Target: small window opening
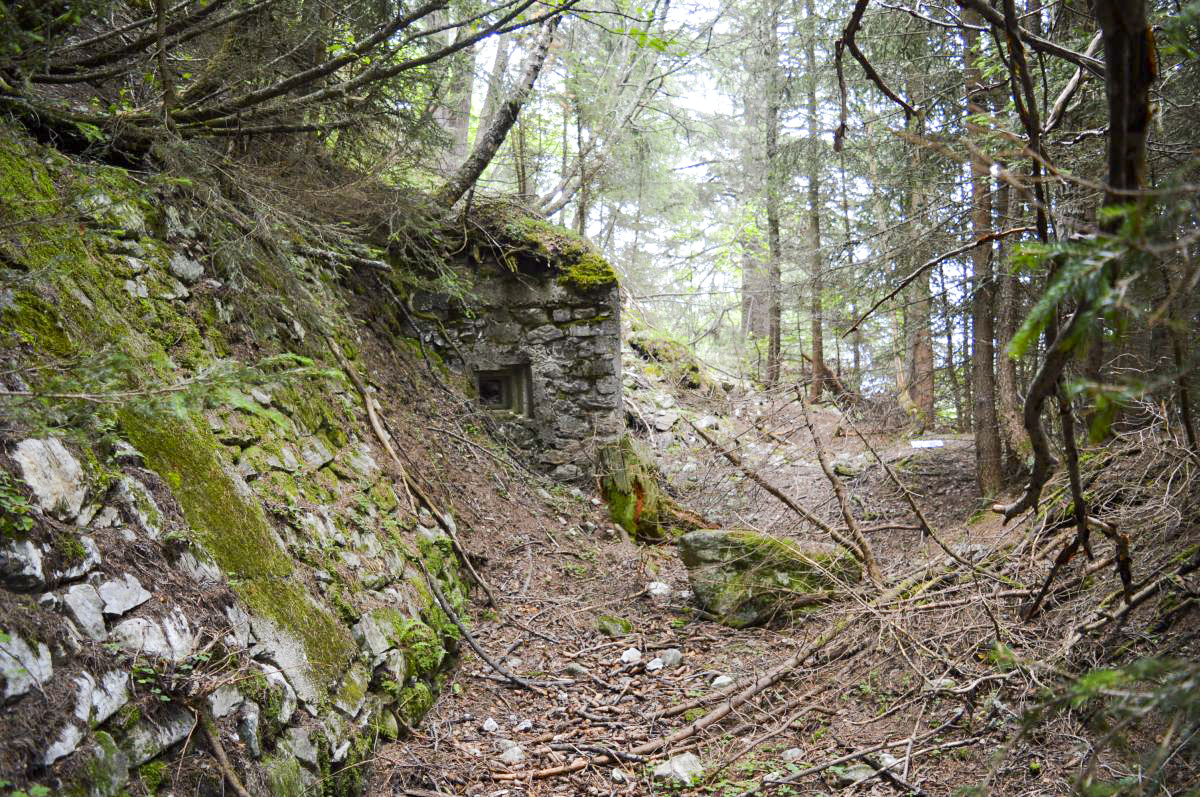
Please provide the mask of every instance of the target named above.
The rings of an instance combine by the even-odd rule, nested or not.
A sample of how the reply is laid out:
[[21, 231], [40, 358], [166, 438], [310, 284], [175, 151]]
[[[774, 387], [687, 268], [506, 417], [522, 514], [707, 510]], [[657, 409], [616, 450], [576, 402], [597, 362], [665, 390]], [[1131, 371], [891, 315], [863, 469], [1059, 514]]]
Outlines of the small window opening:
[[529, 416], [531, 407], [530, 392], [530, 370], [528, 365], [517, 365], [501, 369], [476, 371], [477, 387], [480, 405], [491, 410], [506, 410], [524, 416]]
[[480, 402], [483, 406], [491, 408], [505, 408], [507, 404], [504, 394], [504, 380], [500, 378], [483, 377], [479, 378], [479, 392]]

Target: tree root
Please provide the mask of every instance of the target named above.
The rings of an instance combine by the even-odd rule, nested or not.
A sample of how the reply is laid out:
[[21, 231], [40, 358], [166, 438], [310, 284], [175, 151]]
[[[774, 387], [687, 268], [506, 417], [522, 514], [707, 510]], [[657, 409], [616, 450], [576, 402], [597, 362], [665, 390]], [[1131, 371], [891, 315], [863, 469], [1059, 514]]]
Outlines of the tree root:
[[359, 393], [365, 407], [370, 425], [377, 438], [401, 473], [401, 482], [409, 511], [416, 515], [416, 505], [408, 486], [409, 479], [406, 468], [393, 447], [390, 437], [384, 428], [375, 408], [373, 399], [365, 384], [331, 338], [327, 335], [324, 340], [340, 367], [347, 375]]

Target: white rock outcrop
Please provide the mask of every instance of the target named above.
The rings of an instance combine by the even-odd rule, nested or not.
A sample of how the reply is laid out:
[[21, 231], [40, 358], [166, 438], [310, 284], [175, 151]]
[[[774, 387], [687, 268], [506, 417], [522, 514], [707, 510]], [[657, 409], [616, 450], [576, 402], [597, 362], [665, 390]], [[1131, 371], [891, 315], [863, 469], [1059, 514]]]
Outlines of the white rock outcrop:
[[78, 461], [57, 438], [27, 439], [18, 443], [12, 457], [21, 468], [24, 481], [31, 488], [41, 509], [64, 520], [73, 520], [82, 508], [86, 493], [83, 470]]

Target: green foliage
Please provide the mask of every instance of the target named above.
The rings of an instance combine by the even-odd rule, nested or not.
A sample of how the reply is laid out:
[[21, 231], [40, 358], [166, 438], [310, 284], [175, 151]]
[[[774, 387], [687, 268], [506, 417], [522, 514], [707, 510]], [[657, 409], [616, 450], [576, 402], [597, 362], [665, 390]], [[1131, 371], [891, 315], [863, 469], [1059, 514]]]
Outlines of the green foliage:
[[1200, 2], [1194, 1], [1180, 7], [1177, 13], [1164, 15], [1159, 22], [1161, 31], [1158, 38], [1158, 44], [1164, 55], [1173, 55], [1192, 60], [1200, 59]]
[[[1051, 691], [1023, 720], [1023, 735], [1034, 734], [1053, 714], [1065, 711], [1075, 712], [1098, 735], [1097, 750], [1088, 757], [1089, 764], [1075, 780], [1074, 793], [1088, 797], [1147, 797], [1165, 792], [1197, 796], [1196, 783], [1187, 784], [1188, 763], [1200, 753], [1200, 662], [1150, 656], [1119, 667], [1093, 668]], [[1120, 774], [1121, 769], [1138, 774], [1129, 777]], [[1108, 759], [1112, 759], [1101, 769], [1097, 762]], [[1041, 764], [1035, 759], [1030, 762], [1031, 769]]]
[[33, 526], [32, 508], [24, 494], [20, 492], [14, 479], [5, 471], [0, 470], [0, 537], [20, 537], [29, 532]]
[[[1150, 267], [1144, 240], [1146, 223], [1154, 220], [1143, 205], [1104, 206], [1099, 213], [1100, 224], [1107, 230], [1090, 237], [1046, 243], [1028, 242], [1018, 245], [1013, 256], [1013, 269], [1034, 274], [1050, 265], [1051, 279], [1008, 345], [1008, 356], [1014, 359], [1022, 358], [1036, 346], [1039, 336], [1064, 307], [1072, 308], [1079, 317], [1069, 338], [1064, 338], [1062, 345], [1069, 354], [1085, 347], [1097, 328], [1102, 329], [1106, 338], [1118, 338], [1140, 309], [1129, 297], [1131, 285]], [[1090, 431], [1093, 441], [1105, 437], [1118, 410], [1146, 390], [1138, 381], [1107, 385], [1077, 381], [1068, 387], [1073, 395], [1091, 399], [1094, 405]]]
[[[1124, 252], [1123, 248], [1106, 236], [1080, 242], [1062, 241], [1046, 244], [1032, 242], [1022, 243], [1014, 254], [1013, 261], [1017, 268], [1030, 272], [1039, 270], [1052, 261], [1057, 264], [1057, 272], [1012, 339], [1009, 345], [1009, 356], [1016, 360], [1025, 355], [1057, 313], [1060, 305], [1070, 296], [1083, 303], [1100, 303], [1112, 300], [1114, 287], [1109, 273], [1112, 266], [1119, 262]], [[1090, 327], [1087, 321], [1096, 316], [1097, 312], [1091, 309], [1070, 346], [1075, 346]]]
[[19, 788], [12, 782], [0, 777], [0, 789], [4, 789], [2, 797], [50, 797], [53, 793], [48, 787], [38, 784], [34, 784], [27, 788]]
[[6, 69], [17, 63], [35, 65], [40, 61], [49, 45], [54, 44], [81, 21], [86, 16], [102, 9], [108, 4], [103, 0], [86, 0], [69, 4], [0, 2], [0, 68]]

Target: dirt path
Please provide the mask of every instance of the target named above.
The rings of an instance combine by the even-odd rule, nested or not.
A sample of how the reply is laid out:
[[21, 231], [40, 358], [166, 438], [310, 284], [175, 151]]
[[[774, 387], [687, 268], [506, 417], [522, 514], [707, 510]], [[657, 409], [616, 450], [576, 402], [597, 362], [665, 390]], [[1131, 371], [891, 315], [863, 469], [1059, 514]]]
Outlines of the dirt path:
[[[675, 733], [720, 703], [722, 682], [747, 683], [862, 606], [830, 606], [781, 628], [733, 630], [702, 619], [692, 603], [686, 572], [671, 546], [640, 547], [627, 540], [588, 496], [564, 494], [552, 497], [551, 511], [531, 509], [528, 524], [491, 529], [485, 573], [500, 601], [500, 607], [473, 606], [472, 632], [479, 644], [508, 669], [537, 685], [534, 691], [513, 686], [463, 645], [462, 659], [427, 718], [405, 739], [382, 747], [372, 794], [573, 795], [680, 793], [682, 786], [653, 778], [655, 765], [689, 751], [699, 755], [706, 774], [685, 792], [730, 795], [854, 750], [909, 737], [920, 748], [921, 729], [935, 728], [961, 713], [961, 699], [916, 700], [936, 677], [923, 677], [893, 655], [854, 656], [871, 641], [848, 633], [839, 655], [814, 658], [791, 677], [740, 706], [720, 723], [649, 755], [619, 755]], [[795, 403], [751, 398], [725, 405], [713, 433], [738, 445], [748, 462], [788, 494], [839, 526], [837, 507]], [[681, 500], [718, 522], [812, 541], [818, 534], [749, 482], [681, 424], [651, 441]], [[948, 438], [942, 448], [915, 450], [906, 440], [876, 434], [871, 441], [907, 477], [953, 544], [994, 542], [998, 529], [992, 522], [964, 525], [978, 507], [969, 478], [973, 455], [969, 442]], [[856, 496], [856, 511], [865, 527], [901, 526], [870, 533], [888, 574], [943, 556], [912, 528], [913, 520], [878, 466], [869, 467], [862, 444], [852, 436], [834, 436], [838, 418], [821, 410], [816, 424]], [[905, 763], [909, 784], [926, 783], [930, 793], [948, 793], [958, 767], [942, 761], [934, 772]], [[800, 784], [803, 795], [848, 782], [846, 766], [834, 766]], [[858, 793], [894, 793], [895, 789], [875, 778]], [[699, 704], [705, 697], [716, 700], [664, 717], [673, 706]], [[919, 703], [923, 714], [914, 721], [912, 708]]]

